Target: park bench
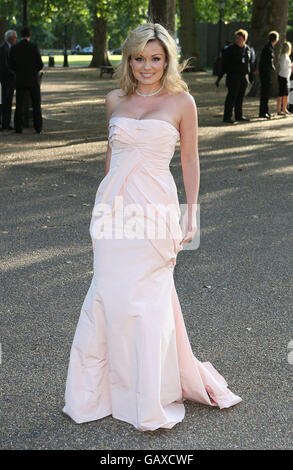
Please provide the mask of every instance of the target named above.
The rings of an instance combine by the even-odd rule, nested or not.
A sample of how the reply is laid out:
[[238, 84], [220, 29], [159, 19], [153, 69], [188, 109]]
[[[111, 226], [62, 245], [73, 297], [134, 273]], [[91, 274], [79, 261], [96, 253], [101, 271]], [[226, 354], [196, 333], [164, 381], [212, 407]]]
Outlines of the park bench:
[[102, 77], [104, 73], [112, 74], [111, 75], [111, 79], [112, 77], [112, 76], [115, 71], [113, 66], [100, 66], [100, 77]]

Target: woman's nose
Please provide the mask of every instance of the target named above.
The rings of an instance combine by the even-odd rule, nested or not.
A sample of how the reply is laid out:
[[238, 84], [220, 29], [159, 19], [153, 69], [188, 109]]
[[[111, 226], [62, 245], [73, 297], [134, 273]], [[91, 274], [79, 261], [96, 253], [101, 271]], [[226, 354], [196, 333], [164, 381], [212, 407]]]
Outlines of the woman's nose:
[[146, 59], [144, 66], [145, 69], [149, 69], [153, 66], [152, 65], [151, 61], [147, 61]]

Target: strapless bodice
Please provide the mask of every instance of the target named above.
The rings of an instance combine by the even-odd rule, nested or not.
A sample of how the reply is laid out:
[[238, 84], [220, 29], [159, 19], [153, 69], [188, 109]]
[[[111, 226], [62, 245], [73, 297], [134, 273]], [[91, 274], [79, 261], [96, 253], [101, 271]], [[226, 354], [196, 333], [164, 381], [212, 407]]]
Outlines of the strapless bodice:
[[[179, 132], [170, 122], [154, 119], [138, 120], [134, 118], [120, 117], [112, 117], [109, 122], [109, 144], [111, 148], [111, 156], [109, 170], [98, 186], [93, 213], [93, 223], [100, 217], [101, 203], [113, 208], [118, 198], [122, 196], [124, 206], [135, 202], [145, 209], [149, 204], [153, 207], [162, 204], [166, 207], [172, 204], [175, 215], [179, 221], [180, 213], [179, 203], [176, 185], [170, 169], [169, 164], [174, 154], [176, 143], [179, 137]], [[94, 239], [96, 229], [92, 229]]]
[[109, 122], [109, 142], [111, 149], [111, 158], [110, 169], [120, 165], [125, 157], [132, 151], [136, 152], [141, 161], [142, 165], [159, 170], [168, 170], [170, 162], [174, 154], [175, 149], [179, 134], [178, 130], [170, 123], [164, 120], [152, 119], [147, 119], [139, 120], [134, 118], [122, 117], [112, 117]]

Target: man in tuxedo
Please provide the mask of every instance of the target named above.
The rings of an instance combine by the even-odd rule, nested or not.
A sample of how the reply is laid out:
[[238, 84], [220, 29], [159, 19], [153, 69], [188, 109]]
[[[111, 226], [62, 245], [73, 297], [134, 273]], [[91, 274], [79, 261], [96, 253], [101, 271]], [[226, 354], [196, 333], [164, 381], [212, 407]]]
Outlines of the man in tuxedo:
[[0, 77], [2, 92], [2, 107], [1, 111], [2, 131], [7, 129], [11, 130], [14, 128], [10, 126], [11, 121], [11, 114], [12, 102], [15, 86], [15, 76], [14, 72], [10, 69], [9, 64], [9, 58], [11, 47], [15, 45], [17, 40], [17, 34], [15, 30], [10, 30], [5, 33], [4, 38], [4, 42], [0, 46]]
[[261, 85], [260, 94], [259, 117], [263, 117], [267, 119], [272, 118], [269, 112], [268, 103], [270, 96], [271, 89], [272, 83], [272, 75], [275, 70], [274, 59], [274, 47], [277, 43], [279, 39], [279, 33], [275, 31], [271, 31], [268, 36], [268, 42], [264, 47], [261, 52], [259, 63], [259, 76]]
[[41, 101], [40, 89], [39, 72], [44, 67], [37, 45], [30, 42], [31, 34], [29, 28], [24, 27], [21, 32], [21, 41], [11, 48], [9, 59], [10, 68], [16, 72], [16, 107], [14, 119], [15, 131], [17, 133], [22, 133], [22, 113], [25, 93], [29, 92], [32, 101], [34, 129], [39, 134], [42, 130], [42, 124]]
[[223, 121], [226, 123], [233, 124], [232, 116], [233, 108], [235, 113], [235, 120], [238, 121], [249, 121], [249, 119], [243, 116], [242, 107], [243, 100], [248, 83], [248, 78], [252, 81], [252, 57], [250, 49], [246, 44], [248, 34], [246, 30], [241, 29], [235, 32], [235, 41], [226, 49], [222, 59], [222, 74], [226, 73], [226, 83], [228, 91], [225, 101]]

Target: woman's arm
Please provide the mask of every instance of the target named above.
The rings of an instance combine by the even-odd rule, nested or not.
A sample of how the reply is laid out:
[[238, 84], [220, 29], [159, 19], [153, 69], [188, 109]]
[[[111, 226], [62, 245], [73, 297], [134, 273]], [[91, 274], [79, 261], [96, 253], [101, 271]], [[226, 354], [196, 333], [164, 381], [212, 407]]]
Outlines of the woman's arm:
[[[115, 90], [110, 91], [106, 96], [105, 102], [106, 110], [106, 115], [107, 129], [109, 132], [109, 121], [117, 102], [118, 96], [120, 90], [115, 89]], [[105, 177], [108, 172], [110, 167], [111, 155], [111, 148], [108, 140], [107, 150], [106, 153], [105, 168], [104, 173], [105, 171]]]
[[189, 93], [181, 96], [181, 110], [182, 110], [179, 130], [180, 130], [181, 164], [187, 203], [188, 211], [186, 225], [184, 228], [184, 237], [181, 243], [190, 242], [197, 230], [196, 223], [197, 203], [199, 190], [200, 176], [200, 168], [198, 150], [198, 125], [197, 108], [193, 97]]
[[111, 157], [111, 148], [109, 142], [108, 142], [106, 154], [105, 165], [104, 172], [105, 177], [109, 171], [110, 167]]
[[[109, 136], [109, 122], [113, 109], [113, 90], [106, 95], [105, 103], [106, 109], [106, 116], [107, 130]], [[104, 171], [105, 177], [109, 171], [111, 158], [111, 148], [108, 140], [107, 150], [106, 152], [105, 167]]]

